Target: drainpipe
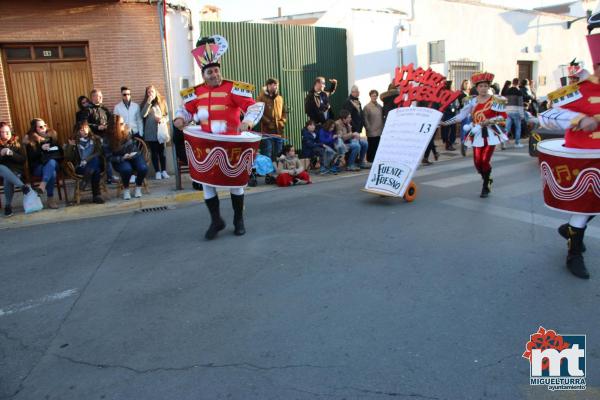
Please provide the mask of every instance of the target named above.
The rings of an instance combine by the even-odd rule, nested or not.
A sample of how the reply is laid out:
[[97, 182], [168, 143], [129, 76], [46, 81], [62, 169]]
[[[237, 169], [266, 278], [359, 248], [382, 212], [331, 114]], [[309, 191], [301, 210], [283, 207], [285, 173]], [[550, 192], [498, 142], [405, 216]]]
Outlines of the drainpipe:
[[[157, 3], [157, 9], [159, 20], [159, 25], [160, 33], [164, 75], [166, 86], [166, 94], [168, 107], [169, 121], [173, 121], [174, 113], [174, 106], [172, 96], [171, 77], [168, 56], [168, 51], [166, 43], [166, 24], [165, 15], [166, 7], [163, 0], [159, 0]], [[176, 190], [182, 190], [182, 185], [180, 177], [179, 165], [177, 159], [176, 148], [171, 137], [171, 143], [173, 162], [175, 170], [176, 184]]]

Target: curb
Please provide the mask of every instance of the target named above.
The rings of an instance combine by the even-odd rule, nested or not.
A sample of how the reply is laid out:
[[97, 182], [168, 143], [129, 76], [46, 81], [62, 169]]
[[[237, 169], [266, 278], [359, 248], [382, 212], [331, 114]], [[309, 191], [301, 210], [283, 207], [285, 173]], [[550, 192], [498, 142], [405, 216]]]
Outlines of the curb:
[[[116, 199], [112, 199], [101, 205], [85, 203], [80, 205], [63, 206], [56, 210], [47, 209], [31, 214], [17, 213], [11, 217], [7, 218], [0, 217], [0, 231], [34, 226], [52, 223], [56, 223], [117, 215], [160, 206], [173, 206], [204, 201], [203, 192], [194, 190], [176, 191], [171, 189], [163, 194], [147, 195], [139, 199], [133, 198], [127, 201]], [[370, 170], [360, 170], [362, 171], [349, 173], [345, 172], [338, 175], [316, 175], [312, 176], [314, 184], [361, 176], [368, 176]], [[257, 187], [246, 187], [246, 194], [249, 195], [277, 190], [281, 189], [275, 185], [261, 185]], [[435, 163], [445, 162], [457, 159], [456, 157], [443, 157]], [[228, 197], [228, 191], [219, 191], [217, 195], [221, 198]]]

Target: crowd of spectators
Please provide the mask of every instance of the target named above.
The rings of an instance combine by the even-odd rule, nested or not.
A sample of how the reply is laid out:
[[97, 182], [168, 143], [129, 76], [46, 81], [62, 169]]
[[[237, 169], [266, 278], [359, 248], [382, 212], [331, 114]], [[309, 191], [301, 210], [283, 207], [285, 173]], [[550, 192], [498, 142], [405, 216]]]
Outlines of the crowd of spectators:
[[[120, 88], [122, 99], [111, 112], [103, 103], [102, 91], [93, 89], [89, 96], [80, 96], [77, 100], [78, 109], [75, 115], [75, 127], [63, 147], [58, 141], [57, 133], [40, 118], [33, 118], [28, 132], [19, 139], [6, 122], [0, 122], [0, 177], [3, 181], [4, 195], [4, 215], [12, 215], [12, 200], [15, 188], [27, 195], [32, 189], [30, 182], [35, 183], [35, 192], [46, 195], [46, 207], [54, 209], [58, 207], [54, 194], [55, 184], [63, 161], [72, 163], [76, 174], [86, 178], [91, 184], [93, 203], [103, 204], [100, 182], [104, 178], [107, 185], [119, 182], [123, 190], [123, 200], [131, 199], [130, 185], [135, 184], [133, 197], [142, 197], [142, 184], [150, 170], [141, 147], [148, 149], [156, 180], [168, 179], [164, 142], [161, 133], [169, 123], [166, 102], [155, 86], [151, 85], [146, 88], [141, 104], [132, 101], [132, 92], [126, 85]], [[375, 157], [387, 115], [396, 105], [393, 100], [399, 95], [393, 83], [381, 95], [375, 88], [369, 91], [369, 103], [361, 105], [359, 88], [354, 84], [340, 110], [333, 110], [331, 99], [338, 87], [338, 80], [316, 77], [304, 100], [304, 109], [307, 119], [301, 134], [302, 146], [299, 155], [286, 138], [287, 107], [276, 78], [267, 79], [257, 99], [265, 104], [264, 114], [257, 128], [263, 135], [260, 147], [260, 153], [272, 161], [274, 177], [269, 172], [265, 182], [286, 186], [311, 182], [309, 171], [314, 170], [322, 174], [337, 174], [345, 170], [351, 172], [369, 168]], [[506, 82], [502, 89], [496, 84], [492, 85], [493, 92], [507, 98], [507, 130], [512, 133], [516, 147], [522, 147], [521, 138], [529, 116], [537, 114], [539, 107], [531, 81], [515, 79]], [[467, 79], [460, 83], [460, 97], [444, 111], [443, 120], [451, 119], [468, 101], [473, 91]], [[441, 135], [446, 151], [454, 151], [458, 132], [462, 144], [465, 136], [461, 127], [450, 126], [441, 128]], [[430, 164], [429, 156], [432, 152], [436, 161], [439, 156], [433, 138], [423, 157], [423, 164]], [[175, 141], [181, 145], [182, 132], [175, 130]], [[185, 155], [179, 150], [178, 157], [185, 163]], [[466, 148], [461, 144], [461, 154], [466, 155]]]

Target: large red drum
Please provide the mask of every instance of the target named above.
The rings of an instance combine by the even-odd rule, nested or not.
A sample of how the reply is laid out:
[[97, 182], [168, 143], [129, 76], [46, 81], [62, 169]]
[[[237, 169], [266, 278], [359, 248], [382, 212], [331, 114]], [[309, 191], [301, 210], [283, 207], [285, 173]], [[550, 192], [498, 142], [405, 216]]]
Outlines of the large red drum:
[[239, 135], [223, 135], [203, 132], [199, 126], [189, 126], [184, 129], [185, 149], [189, 166], [191, 179], [196, 182], [218, 187], [229, 187], [233, 188], [246, 186], [248, 182], [254, 160], [261, 140], [261, 136], [248, 132], [243, 132]]
[[588, 149], [565, 148], [563, 139], [542, 140], [537, 146], [543, 187], [544, 202], [548, 207], [561, 211], [578, 214], [591, 215], [600, 213], [600, 150]]

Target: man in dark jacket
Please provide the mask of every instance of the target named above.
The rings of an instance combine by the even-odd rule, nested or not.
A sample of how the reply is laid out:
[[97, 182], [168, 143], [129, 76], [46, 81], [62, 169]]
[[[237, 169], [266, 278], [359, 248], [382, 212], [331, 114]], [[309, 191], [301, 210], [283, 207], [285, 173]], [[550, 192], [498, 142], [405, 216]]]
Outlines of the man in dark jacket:
[[[109, 160], [111, 156], [111, 149], [109, 144], [110, 138], [106, 137], [108, 124], [112, 116], [110, 112], [102, 103], [103, 96], [101, 91], [97, 89], [92, 89], [90, 96], [91, 103], [87, 120], [90, 128], [95, 135], [99, 136], [102, 140], [104, 156]], [[107, 184], [112, 184], [113, 178], [112, 162], [106, 162], [107, 176]]]
[[108, 124], [111, 117], [111, 113], [102, 103], [103, 96], [101, 91], [97, 89], [93, 89], [90, 96], [91, 102], [90, 109], [88, 115], [88, 123], [93, 133], [103, 138], [105, 137]]
[[334, 94], [337, 87], [337, 79], [330, 79], [329, 81], [332, 85], [329, 91], [325, 90], [325, 77], [317, 77], [314, 82], [313, 89], [310, 90], [305, 98], [305, 112], [309, 119], [314, 121], [320, 125], [329, 119], [333, 119], [333, 115], [330, 104], [329, 97]]
[[392, 110], [398, 107], [398, 105], [394, 103], [394, 99], [399, 95], [399, 91], [396, 87], [393, 80], [388, 86], [388, 90], [380, 95], [380, 99], [383, 103], [383, 110], [382, 108], [384, 124], [387, 117], [388, 113]]
[[510, 135], [512, 126], [514, 123], [515, 131], [515, 147], [524, 147], [520, 144], [521, 132], [521, 125], [524, 118], [524, 97], [519, 87], [519, 79], [515, 77], [512, 81], [512, 86], [506, 90], [505, 96], [507, 99], [507, 103], [506, 110], [508, 117], [506, 124], [507, 133]]
[[359, 99], [360, 92], [357, 86], [353, 85], [349, 96], [342, 108], [350, 111], [352, 119], [351, 125], [354, 132], [361, 133], [363, 129], [364, 125], [364, 116], [361, 103]]

